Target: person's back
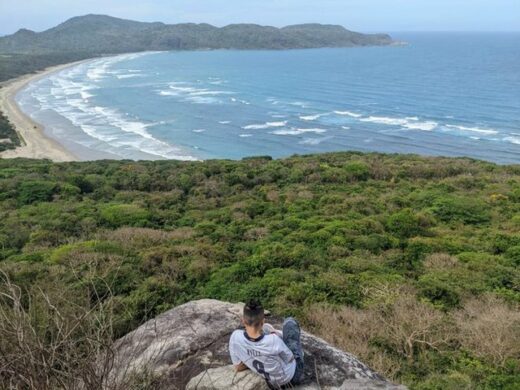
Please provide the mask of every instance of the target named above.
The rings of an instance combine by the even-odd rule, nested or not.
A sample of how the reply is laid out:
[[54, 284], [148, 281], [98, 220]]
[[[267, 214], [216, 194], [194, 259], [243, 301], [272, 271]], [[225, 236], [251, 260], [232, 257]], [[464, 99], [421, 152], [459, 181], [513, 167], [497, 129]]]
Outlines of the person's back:
[[298, 323], [293, 319], [288, 319], [284, 324], [284, 335], [278, 333], [266, 323], [264, 328], [264, 317], [263, 308], [254, 301], [247, 304], [244, 309], [243, 323], [246, 329], [234, 331], [230, 339], [229, 347], [231, 359], [237, 370], [240, 371], [248, 368], [262, 376], [272, 387], [278, 388], [289, 383], [298, 384], [303, 373], [303, 355], [299, 338], [300, 333]]
[[283, 385], [290, 382], [294, 374], [296, 365], [293, 355], [280, 337], [274, 334], [263, 335], [257, 340], [250, 339], [247, 335], [246, 331], [240, 330], [236, 330], [232, 335], [230, 341], [230, 353], [234, 364], [237, 365], [241, 362], [245, 364], [249, 369], [263, 376], [271, 384], [277, 386]]

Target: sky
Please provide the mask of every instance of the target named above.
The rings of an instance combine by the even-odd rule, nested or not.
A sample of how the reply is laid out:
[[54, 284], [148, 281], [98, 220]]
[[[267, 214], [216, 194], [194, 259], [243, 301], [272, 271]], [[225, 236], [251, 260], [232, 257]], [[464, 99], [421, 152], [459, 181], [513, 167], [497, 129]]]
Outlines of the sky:
[[350, 29], [365, 32], [426, 31], [520, 31], [520, 0], [138, 0], [0, 0], [0, 35], [12, 34], [22, 27], [41, 32], [72, 17], [91, 13], [108, 15], [140, 21], [161, 21], [167, 23], [196, 22], [205, 22], [220, 26], [232, 23], [255, 23], [280, 27], [285, 25], [310, 22], [340, 24]]

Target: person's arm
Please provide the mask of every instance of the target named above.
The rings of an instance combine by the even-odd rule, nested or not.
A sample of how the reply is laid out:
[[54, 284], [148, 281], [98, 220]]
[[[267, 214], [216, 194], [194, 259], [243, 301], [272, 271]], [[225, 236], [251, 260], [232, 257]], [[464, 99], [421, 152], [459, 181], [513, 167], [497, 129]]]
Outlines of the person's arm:
[[248, 368], [240, 359], [236, 351], [235, 350], [236, 346], [236, 342], [232, 334], [229, 345], [230, 357], [233, 365], [236, 371], [239, 372], [248, 369]]
[[238, 363], [240, 364], [234, 365], [236, 372], [239, 372], [244, 371], [248, 369], [250, 369], [242, 362]]
[[274, 326], [268, 323], [265, 323], [263, 327], [264, 333], [269, 334], [274, 334], [283, 339], [283, 335], [282, 331], [275, 329]]
[[283, 361], [287, 364], [293, 361], [294, 360], [294, 356], [290, 349], [289, 349], [283, 341], [284, 340], [279, 339], [278, 346], [278, 354]]

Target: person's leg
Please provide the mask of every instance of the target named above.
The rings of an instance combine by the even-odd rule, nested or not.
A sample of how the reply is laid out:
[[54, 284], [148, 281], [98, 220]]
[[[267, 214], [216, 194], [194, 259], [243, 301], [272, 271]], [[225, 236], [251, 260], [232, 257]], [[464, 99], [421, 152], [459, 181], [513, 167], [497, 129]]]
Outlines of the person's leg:
[[304, 369], [304, 354], [300, 338], [300, 328], [298, 322], [294, 318], [290, 317], [284, 321], [283, 328], [283, 340], [284, 342], [294, 355], [296, 362], [296, 370], [293, 378], [291, 382], [292, 384], [296, 385], [300, 384], [303, 377]]

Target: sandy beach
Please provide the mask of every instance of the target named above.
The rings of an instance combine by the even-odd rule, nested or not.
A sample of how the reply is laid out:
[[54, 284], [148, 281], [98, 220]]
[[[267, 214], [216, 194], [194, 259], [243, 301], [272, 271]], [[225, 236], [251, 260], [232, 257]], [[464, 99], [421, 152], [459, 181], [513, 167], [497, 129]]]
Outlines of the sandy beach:
[[73, 161], [79, 160], [74, 154], [64, 148], [60, 143], [45, 135], [44, 131], [41, 125], [33, 121], [30, 117], [23, 113], [15, 101], [15, 97], [18, 91], [25, 87], [28, 83], [36, 81], [50, 74], [78, 64], [84, 61], [82, 61], [51, 67], [37, 73], [23, 76], [6, 82], [1, 84], [0, 93], [0, 111], [6, 115], [15, 128], [21, 138], [22, 146], [14, 150], [10, 150], [0, 153], [0, 158], [15, 158], [19, 157], [39, 159], [49, 159], [56, 162]]

